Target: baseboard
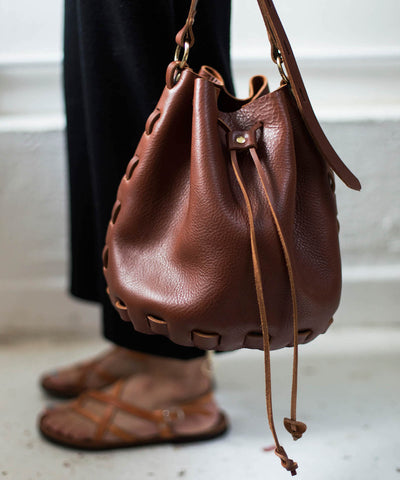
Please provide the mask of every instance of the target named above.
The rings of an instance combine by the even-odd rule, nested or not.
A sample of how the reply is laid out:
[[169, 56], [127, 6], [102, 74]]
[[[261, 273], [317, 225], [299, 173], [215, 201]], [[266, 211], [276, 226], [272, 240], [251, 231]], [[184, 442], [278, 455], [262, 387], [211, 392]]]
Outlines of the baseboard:
[[85, 337], [100, 335], [100, 307], [94, 303], [78, 300], [68, 294], [62, 278], [54, 278], [43, 284], [31, 281], [30, 285], [22, 282], [19, 289], [16, 283], [7, 287], [7, 284], [3, 285], [0, 292], [0, 343], [21, 341], [25, 341], [31, 338], [64, 338], [80, 336]]
[[[100, 308], [95, 304], [75, 299], [68, 295], [62, 281], [56, 279], [47, 285], [38, 285], [33, 282], [29, 287], [26, 283], [19, 288], [15, 285], [10, 288], [0, 288], [0, 343], [8, 342], [25, 341], [30, 338], [59, 338], [81, 337], [86, 338], [100, 335]], [[383, 326], [381, 327], [400, 326], [398, 294], [400, 290], [400, 277], [392, 277], [387, 279], [365, 278], [344, 280], [341, 305], [334, 318], [335, 326], [343, 328]]]

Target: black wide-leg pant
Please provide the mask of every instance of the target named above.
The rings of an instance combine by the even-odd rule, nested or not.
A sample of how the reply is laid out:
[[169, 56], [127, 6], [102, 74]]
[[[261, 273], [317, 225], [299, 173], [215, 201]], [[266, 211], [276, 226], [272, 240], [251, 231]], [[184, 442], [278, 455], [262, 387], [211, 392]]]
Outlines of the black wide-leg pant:
[[[165, 69], [174, 56], [175, 46], [174, 38], [185, 22], [191, 0], [65, 0], [64, 59], [64, 87], [67, 122], [67, 142], [70, 188], [70, 259], [71, 293], [77, 297], [101, 303], [103, 310], [103, 332], [106, 338], [123, 347], [159, 355], [185, 359], [198, 357], [204, 354], [203, 350], [179, 346], [162, 336], [145, 335], [135, 331], [131, 324], [123, 322], [112, 306], [105, 291], [101, 257], [107, 226], [119, 183], [143, 131], [146, 119], [155, 107], [165, 84]], [[194, 30], [196, 41], [190, 53], [189, 64], [196, 71], [203, 63], [218, 69], [225, 79], [229, 90], [233, 91], [231, 76], [229, 52], [230, 20], [230, 0], [200, 0]]]

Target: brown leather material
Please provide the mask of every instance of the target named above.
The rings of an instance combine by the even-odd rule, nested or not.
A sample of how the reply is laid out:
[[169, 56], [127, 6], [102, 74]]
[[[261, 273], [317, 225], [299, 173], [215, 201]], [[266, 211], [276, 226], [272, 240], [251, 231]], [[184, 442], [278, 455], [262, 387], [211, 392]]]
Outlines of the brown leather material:
[[[336, 215], [335, 195], [330, 186], [328, 168], [307, 131], [288, 87], [284, 86], [242, 106], [239, 110], [227, 112], [217, 110], [224, 90], [186, 68], [178, 83], [171, 89], [165, 89], [158, 105], [161, 114], [150, 135], [144, 134], [135, 153], [137, 164], [130, 179], [123, 177], [118, 193], [119, 214], [116, 223], [110, 222], [106, 242], [106, 265], [104, 269], [112, 300], [118, 311], [124, 311], [139, 331], [151, 334], [148, 315], [166, 321], [170, 338], [181, 345], [193, 346], [192, 330], [221, 335], [217, 350], [230, 350], [243, 347], [248, 334], [261, 331], [253, 278], [248, 223], [239, 187], [230, 166], [226, 130], [244, 132], [260, 121], [263, 126], [257, 132], [257, 153], [264, 170], [272, 202], [288, 245], [296, 287], [299, 330], [312, 330], [310, 340], [325, 331], [339, 304], [341, 285], [341, 274]], [[238, 158], [253, 205], [261, 263], [264, 270], [263, 282], [271, 334], [271, 350], [287, 346], [293, 341], [290, 289], [284, 257], [257, 171], [247, 151], [238, 151]]]
[[149, 326], [151, 330], [152, 333], [162, 335], [168, 336], [168, 325], [166, 321], [162, 320], [150, 315], [147, 316]]
[[[186, 421], [191, 422], [191, 416], [202, 415], [206, 417], [210, 415], [210, 403], [214, 401], [212, 392], [208, 392], [200, 396], [187, 401], [176, 404], [163, 409], [147, 410], [122, 400], [123, 390], [125, 383], [121, 381], [117, 381], [108, 392], [98, 390], [88, 391], [82, 394], [73, 402], [63, 407], [93, 422], [95, 427], [92, 434], [80, 439], [51, 427], [45, 420], [48, 415], [52, 415], [53, 410], [46, 411], [40, 419], [39, 426], [41, 433], [50, 440], [56, 443], [81, 449], [98, 450], [138, 446], [170, 442], [175, 443], [181, 443], [205, 440], [217, 437], [226, 432], [229, 426], [226, 415], [221, 410], [215, 424], [209, 429], [200, 433], [188, 434], [179, 433], [176, 427]], [[114, 424], [115, 416], [121, 412], [147, 421], [156, 424], [157, 432], [154, 436], [146, 437], [135, 435]], [[94, 400], [105, 407], [100, 415], [88, 407], [86, 402]], [[116, 438], [112, 440], [106, 438], [106, 433], [112, 433]]]
[[194, 330], [192, 332], [192, 341], [194, 345], [198, 348], [206, 350], [217, 350], [220, 340], [220, 335], [216, 334], [209, 334]]
[[[250, 233], [252, 257], [258, 304], [262, 328], [265, 371], [265, 388], [267, 411], [269, 424], [276, 446], [276, 450], [281, 448], [276, 432], [274, 423], [272, 407], [271, 365], [270, 356], [270, 340], [268, 320], [265, 305], [265, 299], [263, 291], [262, 276], [262, 272], [257, 244], [256, 230], [252, 206], [238, 163], [236, 149], [231, 147], [231, 161], [235, 175], [242, 192], [246, 205], [250, 229]], [[297, 303], [292, 264], [290, 258], [282, 229], [271, 201], [269, 193], [266, 185], [266, 178], [255, 149], [253, 138], [257, 129], [262, 125], [258, 122], [250, 131], [242, 133], [241, 137], [234, 137], [236, 140], [241, 139], [240, 143], [244, 145], [248, 144], [249, 151], [257, 169], [273, 220], [274, 225], [280, 241], [286, 262], [286, 266], [290, 285], [292, 304], [293, 309], [294, 347], [293, 378], [292, 393], [291, 421], [296, 422], [297, 382], [298, 358], [298, 318]], [[294, 462], [287, 458], [287, 467], [294, 475], [297, 466]], [[246, 139], [249, 132], [249, 140]]]
[[214, 68], [207, 66], [202, 66], [199, 72], [199, 76], [208, 80], [209, 81], [214, 83], [224, 90], [224, 94], [220, 100], [223, 104], [219, 104], [219, 108], [224, 111], [237, 110], [240, 106], [256, 99], [257, 98], [270, 92], [267, 78], [262, 75], [256, 75], [250, 79], [249, 88], [249, 96], [244, 99], [239, 99], [230, 94], [224, 87], [224, 81], [221, 75]]
[[191, 1], [189, 10], [186, 22], [184, 26], [177, 34], [175, 40], [180, 47], [184, 48], [186, 42], [188, 42], [190, 47], [192, 47], [195, 41], [192, 29], [196, 13], [197, 1]]
[[[138, 331], [167, 335], [176, 343], [220, 350], [230, 350], [243, 347], [262, 348], [259, 303], [255, 293], [248, 218], [235, 172], [229, 161], [229, 150], [235, 153], [252, 207], [262, 276], [262, 287], [268, 319], [268, 345], [264, 345], [264, 352], [311, 339], [326, 331], [340, 300], [341, 276], [335, 198], [330, 179], [330, 170], [305, 126], [290, 90], [286, 85], [233, 109], [229, 98], [229, 111], [221, 111], [217, 106], [226, 104], [224, 88], [186, 68], [176, 86], [165, 89], [157, 108], [160, 115], [150, 135], [144, 134], [135, 153], [136, 166], [131, 178], [124, 177], [119, 188], [117, 204], [118, 218], [109, 224], [104, 271], [110, 290], [110, 297], [122, 317], [131, 320]], [[291, 418], [294, 422], [297, 384], [297, 353], [295, 353]], [[300, 332], [308, 331], [306, 335], [295, 336], [293, 327]], [[288, 459], [283, 463], [292, 469], [295, 464]], [[282, 456], [281, 445], [277, 442], [278, 453]], [[238, 137], [243, 137], [244, 143], [237, 143]], [[268, 380], [266, 393], [271, 392]], [[271, 406], [269, 414], [273, 425]]]
[[[361, 185], [359, 181], [346, 166], [338, 156], [326, 137], [316, 117], [310, 102], [305, 86], [289, 41], [273, 3], [272, 0], [257, 0], [267, 31], [271, 47], [271, 58], [276, 63], [279, 56], [286, 69], [292, 92], [296, 100], [297, 105], [310, 134], [313, 138], [315, 143], [321, 154], [335, 172], [350, 189], [361, 190]], [[190, 48], [194, 43], [194, 38], [192, 28], [195, 18], [198, 0], [191, 0], [190, 7], [187, 20], [185, 25], [176, 37], [176, 43], [182, 47], [184, 47], [185, 40], [189, 42]]]
[[307, 426], [302, 422], [296, 421], [293, 420], [288, 418], [284, 418], [284, 425], [288, 432], [292, 434], [294, 440], [297, 440], [302, 437], [303, 433], [307, 430]]
[[262, 350], [263, 348], [263, 337], [262, 333], [256, 332], [249, 332], [246, 336], [244, 341], [243, 348], [258, 349]]
[[[122, 179], [108, 229], [103, 259], [110, 298], [124, 320], [130, 320], [139, 332], [166, 335], [177, 344], [224, 351], [246, 347], [264, 349], [268, 419], [276, 445], [276, 452], [286, 469], [296, 475], [297, 463], [288, 458], [276, 435], [272, 410], [270, 350], [293, 345], [293, 371], [291, 405], [291, 417], [285, 424], [295, 439], [305, 431], [305, 424], [296, 420], [298, 344], [308, 342], [326, 331], [339, 304], [341, 291], [341, 267], [333, 170], [352, 188], [359, 189], [359, 182], [336, 155], [322, 131], [310, 105], [288, 41], [271, 0], [258, 0], [277, 60], [281, 54], [290, 79], [275, 91], [270, 93], [265, 77], [251, 79], [249, 99], [237, 99], [227, 92], [220, 74], [209, 67], [202, 67], [197, 75], [188, 67], [180, 68], [177, 61], [167, 67], [166, 85], [155, 111], [151, 114], [128, 171], [134, 164], [134, 171]], [[192, 0], [187, 26], [193, 25], [196, 2]]]

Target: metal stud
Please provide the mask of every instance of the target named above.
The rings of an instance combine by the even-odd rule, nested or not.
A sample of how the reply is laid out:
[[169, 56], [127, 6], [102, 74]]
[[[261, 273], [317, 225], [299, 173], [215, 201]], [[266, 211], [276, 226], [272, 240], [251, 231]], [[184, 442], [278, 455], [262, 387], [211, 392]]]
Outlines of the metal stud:
[[246, 142], [246, 138], [244, 136], [240, 135], [236, 137], [235, 140], [236, 142], [240, 144], [244, 144]]

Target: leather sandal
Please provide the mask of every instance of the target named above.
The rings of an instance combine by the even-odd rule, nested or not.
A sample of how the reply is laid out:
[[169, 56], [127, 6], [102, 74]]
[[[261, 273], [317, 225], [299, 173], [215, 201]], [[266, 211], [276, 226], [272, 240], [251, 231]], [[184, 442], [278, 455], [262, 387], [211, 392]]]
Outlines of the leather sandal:
[[[70, 383], [65, 383], [64, 385], [60, 385], [56, 382], [54, 382], [54, 378], [58, 375], [58, 371], [51, 372], [43, 376], [40, 381], [41, 388], [51, 395], [60, 398], [72, 398], [76, 397], [88, 389], [88, 379], [90, 375], [94, 374], [98, 377], [99, 381], [95, 388], [102, 388], [110, 385], [125, 376], [117, 376], [107, 371], [100, 366], [105, 357], [112, 354], [122, 347], [117, 347], [117, 346], [90, 361], [74, 365], [68, 369], [76, 368], [79, 372], [75, 381]], [[126, 353], [132, 356], [132, 360], [140, 360], [141, 353], [127, 350]]]
[[[54, 443], [67, 447], [88, 450], [102, 450], [168, 443], [184, 443], [207, 440], [218, 437], [226, 432], [229, 425], [226, 415], [221, 411], [215, 424], [206, 430], [193, 434], [181, 434], [175, 428], [183, 425], [186, 420], [192, 420], [195, 415], [211, 415], [206, 405], [213, 401], [213, 395], [211, 391], [196, 398], [164, 409], [148, 410], [129, 404], [121, 399], [124, 381], [117, 381], [109, 393], [95, 390], [85, 392], [67, 406], [60, 408], [69, 408], [98, 425], [93, 435], [89, 438], [78, 439], [70, 435], [62, 433], [46, 425], [46, 418], [51, 415], [53, 410], [46, 411], [39, 420], [39, 429], [44, 437]], [[124, 412], [141, 419], [151, 422], [157, 426], [157, 434], [149, 436], [134, 435], [113, 423], [113, 419], [118, 412]], [[91, 398], [107, 406], [102, 415], [97, 415], [83, 406]], [[105, 433], [111, 433], [115, 439], [105, 439]]]

